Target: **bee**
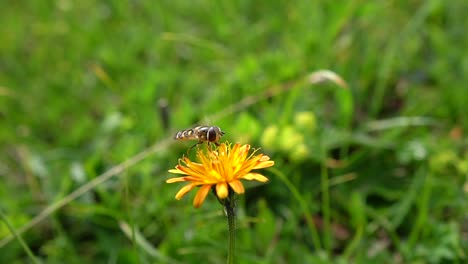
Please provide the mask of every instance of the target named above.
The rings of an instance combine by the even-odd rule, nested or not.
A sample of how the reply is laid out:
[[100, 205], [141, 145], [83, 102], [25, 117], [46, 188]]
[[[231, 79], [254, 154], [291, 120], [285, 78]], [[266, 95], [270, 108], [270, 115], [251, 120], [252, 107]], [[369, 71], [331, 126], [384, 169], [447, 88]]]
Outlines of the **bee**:
[[219, 141], [221, 137], [225, 134], [218, 126], [197, 126], [192, 128], [179, 131], [175, 134], [174, 139], [179, 140], [198, 140], [198, 143], [191, 147], [191, 149], [199, 144], [205, 143], [214, 143], [215, 145], [219, 145], [218, 141]]

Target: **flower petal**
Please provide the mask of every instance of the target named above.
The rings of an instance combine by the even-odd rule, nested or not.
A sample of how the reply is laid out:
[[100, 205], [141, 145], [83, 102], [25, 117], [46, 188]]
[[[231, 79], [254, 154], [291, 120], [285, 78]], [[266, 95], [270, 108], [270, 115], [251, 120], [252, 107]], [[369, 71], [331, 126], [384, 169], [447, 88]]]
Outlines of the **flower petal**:
[[207, 195], [211, 188], [211, 185], [203, 185], [198, 191], [194, 199], [193, 204], [195, 208], [199, 208], [203, 203]]
[[234, 181], [229, 182], [230, 187], [238, 194], [241, 194], [245, 192], [244, 186], [243, 186], [242, 182], [238, 180], [234, 180]]
[[186, 173], [176, 168], [177, 169], [172, 169], [168, 170], [168, 172], [176, 174], [182, 174], [186, 175]]
[[226, 182], [221, 182], [216, 185], [216, 190], [217, 196], [221, 199], [225, 199], [228, 195], [228, 190]]
[[175, 197], [178, 201], [179, 200], [195, 187], [195, 185], [194, 184], [190, 184], [183, 187], [183, 188], [179, 190]]
[[186, 181], [186, 177], [178, 177], [174, 178], [171, 178], [166, 180], [166, 183], [170, 183], [181, 182]]
[[198, 166], [194, 165], [196, 166], [187, 167], [179, 165], [178, 166], [177, 164], [176, 169], [182, 171], [183, 173], [187, 175], [191, 175], [195, 177], [198, 177], [203, 178], [204, 173], [203, 172], [203, 171], [200, 172], [196, 167]]
[[261, 161], [252, 168], [254, 169], [258, 169], [270, 167], [274, 165], [274, 161], [267, 160], [265, 161]]
[[166, 182], [167, 183], [181, 182], [186, 181], [191, 181], [198, 184], [194, 184], [197, 185], [203, 184], [202, 183], [199, 178], [191, 176], [185, 176], [183, 177], [179, 177], [167, 179]]
[[250, 145], [247, 144], [245, 145], [240, 146], [240, 144], [235, 144], [235, 145], [231, 152], [232, 159], [232, 163], [235, 164], [242, 165], [243, 162], [247, 159], [248, 153], [250, 149]]
[[245, 175], [242, 178], [246, 180], [256, 180], [262, 182], [267, 182], [269, 179], [261, 174], [257, 173], [249, 173]]

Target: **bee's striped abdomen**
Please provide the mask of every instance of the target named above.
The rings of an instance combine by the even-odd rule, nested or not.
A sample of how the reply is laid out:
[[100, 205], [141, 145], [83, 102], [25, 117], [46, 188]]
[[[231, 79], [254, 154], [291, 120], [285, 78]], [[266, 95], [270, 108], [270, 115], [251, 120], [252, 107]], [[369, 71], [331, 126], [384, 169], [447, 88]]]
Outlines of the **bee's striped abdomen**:
[[187, 129], [185, 130], [184, 130], [177, 132], [174, 138], [178, 140], [189, 140], [198, 139], [198, 136], [194, 129]]

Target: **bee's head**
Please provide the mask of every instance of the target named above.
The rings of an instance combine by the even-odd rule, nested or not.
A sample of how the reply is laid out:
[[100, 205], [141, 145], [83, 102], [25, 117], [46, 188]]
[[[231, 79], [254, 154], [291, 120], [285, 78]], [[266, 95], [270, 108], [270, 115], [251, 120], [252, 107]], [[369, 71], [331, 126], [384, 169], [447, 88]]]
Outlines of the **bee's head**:
[[207, 140], [211, 142], [215, 142], [219, 141], [220, 137], [224, 135], [225, 133], [221, 131], [221, 129], [220, 128], [216, 126], [213, 126], [209, 128], [207, 132]]

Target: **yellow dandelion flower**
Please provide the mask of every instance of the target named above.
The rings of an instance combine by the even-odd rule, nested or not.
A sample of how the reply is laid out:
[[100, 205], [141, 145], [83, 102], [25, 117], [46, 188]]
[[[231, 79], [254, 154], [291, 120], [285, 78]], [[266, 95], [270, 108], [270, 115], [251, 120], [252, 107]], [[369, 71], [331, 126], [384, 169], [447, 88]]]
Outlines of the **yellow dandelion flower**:
[[185, 176], [168, 179], [166, 183], [183, 182], [188, 182], [190, 183], [179, 190], [175, 197], [178, 201], [186, 194], [194, 188], [198, 186], [200, 187], [194, 199], [193, 204], [196, 209], [201, 206], [211, 188], [215, 185], [216, 194], [220, 200], [227, 199], [230, 187], [235, 193], [240, 194], [244, 193], [244, 186], [240, 180], [255, 180], [266, 183], [269, 179], [259, 173], [251, 172], [253, 170], [265, 168], [273, 166], [274, 162], [268, 156], [254, 152], [249, 154], [251, 146], [247, 144], [243, 145], [222, 143], [216, 150], [206, 150], [198, 149], [196, 155], [199, 163], [191, 161], [188, 157], [179, 158], [179, 164], [173, 169], [169, 170], [170, 173], [186, 175]]

